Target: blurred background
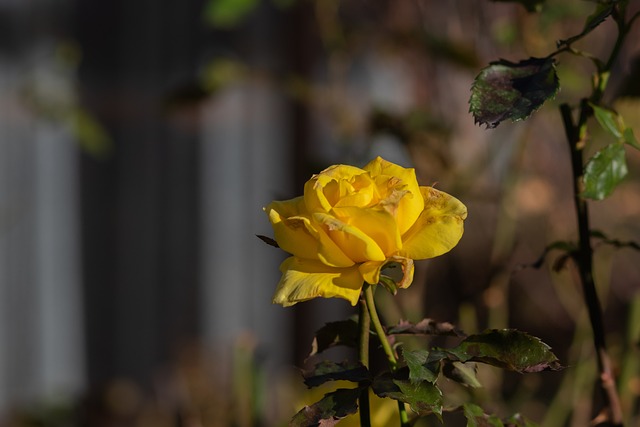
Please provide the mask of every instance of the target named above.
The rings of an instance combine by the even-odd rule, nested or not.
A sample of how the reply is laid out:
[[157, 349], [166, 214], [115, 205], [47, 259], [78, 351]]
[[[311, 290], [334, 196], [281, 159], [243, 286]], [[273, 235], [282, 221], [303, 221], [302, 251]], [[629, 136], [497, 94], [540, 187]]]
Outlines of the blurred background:
[[[567, 370], [519, 376], [482, 369], [483, 390], [449, 390], [454, 402], [470, 399], [503, 416], [519, 411], [545, 426], [585, 426], [593, 413], [595, 370], [590, 331], [572, 266], [552, 251], [541, 268], [530, 267], [552, 241], [576, 239], [568, 151], [557, 106], [590, 94], [591, 63], [569, 55], [559, 57], [560, 93], [527, 121], [489, 130], [476, 126], [467, 108], [472, 80], [489, 61], [503, 58], [515, 61], [552, 52], [556, 41], [579, 33], [595, 4], [581, 0], [549, 0], [538, 15], [515, 3], [483, 1], [245, 0], [137, 1], [109, 0], [0, 0], [0, 426], [284, 426], [292, 415], [322, 393], [304, 391], [297, 369], [308, 355], [314, 331], [328, 321], [340, 320], [354, 313], [347, 301], [312, 301], [286, 309], [270, 304], [284, 254], [254, 237], [273, 234], [261, 207], [273, 200], [298, 196], [309, 176], [336, 162], [363, 165], [376, 156], [416, 169], [422, 185], [434, 185], [462, 200], [470, 209], [462, 242], [446, 256], [418, 263], [414, 285], [394, 298], [379, 291], [380, 310], [387, 323], [426, 317], [455, 323], [469, 333], [497, 327], [515, 327], [537, 336], [552, 346]], [[629, 422], [639, 424], [640, 254], [633, 250], [598, 246], [595, 265], [611, 349]], [[640, 159], [636, 151], [627, 151], [630, 175], [609, 200], [591, 204], [593, 228], [622, 241], [640, 240]], [[606, 98], [639, 133], [640, 31], [634, 27], [616, 63]], [[615, 25], [608, 20], [577, 46], [605, 59], [615, 39]], [[591, 152], [610, 141], [593, 126]], [[631, 0], [632, 14], [640, 5]]]

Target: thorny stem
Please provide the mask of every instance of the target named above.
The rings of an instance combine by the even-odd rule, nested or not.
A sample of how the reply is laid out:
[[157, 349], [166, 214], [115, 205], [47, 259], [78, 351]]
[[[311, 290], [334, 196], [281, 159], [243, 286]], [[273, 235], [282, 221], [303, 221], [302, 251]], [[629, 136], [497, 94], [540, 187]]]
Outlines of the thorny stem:
[[563, 103], [560, 108], [567, 139], [570, 147], [573, 182], [574, 200], [578, 225], [579, 241], [579, 247], [575, 258], [582, 285], [585, 300], [593, 333], [593, 339], [600, 378], [600, 385], [607, 411], [609, 420], [613, 426], [623, 427], [623, 417], [619, 398], [611, 365], [611, 361], [606, 348], [605, 335], [602, 312], [593, 277], [593, 251], [590, 240], [589, 216], [587, 203], [580, 195], [583, 170], [583, 151], [586, 133], [586, 123], [591, 111], [587, 101], [583, 100], [581, 104], [578, 123], [574, 124], [569, 105]]
[[[392, 371], [396, 370], [398, 363], [395, 353], [388, 340], [379, 318], [376, 310], [372, 287], [366, 284], [363, 290], [367, 307], [369, 312], [370, 318], [388, 361], [389, 366]], [[400, 418], [400, 427], [409, 427], [408, 417], [405, 406], [403, 402], [398, 401], [398, 405]]]
[[[359, 360], [365, 367], [369, 368], [369, 347], [370, 325], [370, 318], [366, 301], [362, 298], [359, 303], [359, 340], [358, 344]], [[371, 427], [370, 413], [369, 392], [369, 386], [363, 388], [359, 396], [360, 421], [361, 427]], [[365, 283], [364, 285], [365, 289], [371, 285]]]

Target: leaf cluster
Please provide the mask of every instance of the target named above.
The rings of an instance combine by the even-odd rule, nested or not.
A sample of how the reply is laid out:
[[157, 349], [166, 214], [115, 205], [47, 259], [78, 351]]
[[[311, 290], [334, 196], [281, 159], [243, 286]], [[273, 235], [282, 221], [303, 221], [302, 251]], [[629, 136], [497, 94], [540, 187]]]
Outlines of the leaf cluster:
[[[456, 336], [461, 340], [452, 348], [434, 347], [428, 350], [401, 350], [401, 362], [398, 369], [373, 372], [358, 362], [344, 362], [320, 361], [311, 368], [302, 372], [305, 384], [310, 388], [333, 381], [346, 381], [354, 384], [353, 388], [341, 388], [326, 394], [321, 400], [300, 410], [291, 421], [291, 426], [333, 425], [342, 418], [357, 412], [359, 396], [363, 390], [370, 388], [379, 397], [392, 399], [409, 405], [415, 417], [435, 416], [442, 420], [443, 412], [459, 411], [468, 419], [468, 425], [487, 426], [533, 426], [534, 424], [517, 415], [506, 421], [484, 413], [480, 407], [470, 404], [450, 407], [446, 403], [439, 382], [444, 378], [466, 387], [477, 388], [482, 386], [476, 375], [478, 363], [520, 373], [537, 372], [545, 370], [558, 370], [562, 368], [558, 360], [549, 347], [537, 338], [520, 331], [511, 329], [487, 330], [479, 334], [467, 336], [449, 323], [441, 323], [428, 318], [416, 323], [401, 321], [396, 325], [385, 328], [388, 335]], [[354, 319], [328, 323], [317, 331], [312, 346], [311, 356], [315, 356], [324, 351], [337, 346], [357, 347], [358, 322]]]

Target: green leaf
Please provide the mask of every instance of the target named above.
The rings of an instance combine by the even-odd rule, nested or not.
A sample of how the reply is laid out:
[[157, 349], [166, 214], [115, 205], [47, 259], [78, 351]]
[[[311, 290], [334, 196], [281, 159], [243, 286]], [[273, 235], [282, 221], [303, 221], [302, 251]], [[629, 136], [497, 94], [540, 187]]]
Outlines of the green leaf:
[[593, 104], [590, 104], [594, 112], [594, 115], [597, 121], [604, 130], [616, 138], [618, 142], [626, 143], [640, 150], [640, 146], [636, 139], [632, 129], [627, 127], [622, 117], [616, 111]]
[[558, 41], [556, 46], [560, 47], [567, 46], [578, 40], [592, 31], [609, 17], [612, 13], [617, 2], [617, 0], [612, 0], [610, 1], [599, 1], [596, 10], [587, 19], [583, 28], [582, 32], [567, 39]]
[[626, 162], [626, 157], [624, 147], [621, 143], [614, 143], [605, 147], [599, 151], [585, 164], [583, 180], [584, 184], [584, 190], [581, 197], [597, 200], [601, 200], [609, 196], [615, 188], [626, 176], [628, 172]]
[[328, 426], [334, 426], [339, 420], [357, 412], [357, 403], [361, 388], [355, 388], [353, 389], [339, 389], [325, 395], [321, 400], [310, 406], [306, 406], [293, 417], [289, 425], [293, 427], [304, 427], [317, 425]]
[[515, 121], [526, 119], [547, 100], [555, 96], [559, 88], [559, 83], [555, 68], [555, 64], [553, 58], [530, 58], [530, 59], [514, 63], [504, 60], [493, 62], [481, 71], [474, 81], [470, 101], [470, 111], [473, 115], [476, 123], [485, 125], [489, 128], [494, 128], [504, 120], [508, 119]]
[[461, 330], [456, 329], [454, 325], [448, 322], [438, 322], [432, 319], [426, 318], [415, 324], [408, 321], [401, 320], [397, 325], [388, 328], [387, 333], [389, 335], [431, 335], [454, 336], [461, 337], [466, 336]]
[[417, 350], [415, 351], [403, 351], [403, 356], [407, 364], [409, 371], [409, 380], [411, 383], [415, 383], [423, 381], [427, 381], [433, 383], [437, 380], [439, 374], [440, 366], [439, 362], [433, 363], [428, 363], [429, 350]]
[[209, 0], [205, 6], [204, 15], [206, 22], [215, 27], [222, 28], [232, 28], [238, 24], [259, 4], [258, 0]]
[[448, 378], [461, 384], [473, 388], [478, 388], [482, 387], [481, 383], [478, 380], [476, 375], [477, 371], [477, 365], [471, 362], [465, 363], [454, 361], [450, 361], [446, 360], [442, 369], [443, 374]]
[[493, 330], [486, 331], [480, 334], [470, 336], [454, 348], [447, 351], [461, 362], [475, 361], [522, 373], [527, 372], [538, 372], [544, 370], [557, 370], [562, 369], [556, 356], [550, 351], [550, 347], [537, 338], [520, 331], [511, 329]]
[[498, 2], [508, 2], [519, 3], [525, 7], [528, 12], [538, 12], [540, 11], [545, 0], [493, 0], [491, 1]]
[[489, 415], [485, 414], [483, 410], [478, 406], [474, 404], [470, 403], [463, 404], [463, 412], [467, 420], [466, 427], [504, 427], [503, 422], [499, 418], [494, 415]]
[[324, 360], [315, 365], [312, 369], [303, 372], [303, 376], [305, 385], [310, 388], [318, 386], [328, 381], [343, 380], [354, 382], [370, 381], [371, 379], [368, 369], [360, 363], [348, 363], [350, 362], [337, 363], [332, 361]]
[[358, 324], [356, 320], [350, 319], [347, 320], [328, 323], [317, 331], [316, 332], [312, 345], [312, 349], [310, 356], [320, 353], [330, 348], [341, 345], [351, 347], [357, 347], [358, 337]]
[[396, 374], [385, 373], [375, 378], [372, 386], [373, 390], [378, 396], [389, 398], [403, 402], [408, 403], [413, 411], [420, 415], [437, 414], [439, 417], [442, 413], [443, 399], [441, 390], [434, 384], [428, 381], [422, 381], [417, 383], [413, 383], [407, 379], [393, 378], [399, 376]]

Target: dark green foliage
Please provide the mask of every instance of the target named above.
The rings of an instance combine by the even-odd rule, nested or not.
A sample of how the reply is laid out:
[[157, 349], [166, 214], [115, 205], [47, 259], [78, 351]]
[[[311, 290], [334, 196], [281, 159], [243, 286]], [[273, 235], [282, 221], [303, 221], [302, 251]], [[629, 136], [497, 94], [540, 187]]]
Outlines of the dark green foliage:
[[358, 407], [357, 403], [361, 388], [355, 388], [353, 389], [339, 389], [325, 395], [321, 400], [310, 406], [307, 406], [298, 412], [291, 420], [290, 426], [295, 427], [302, 427], [318, 425], [321, 426], [333, 426], [341, 419], [351, 414], [356, 413]]
[[366, 367], [359, 363], [351, 363], [347, 362], [339, 363], [325, 360], [320, 362], [310, 370], [303, 372], [304, 383], [310, 388], [318, 386], [328, 381], [343, 380], [354, 382], [369, 381], [370, 377], [369, 372]]
[[392, 335], [432, 335], [455, 336], [462, 337], [466, 335], [463, 332], [455, 328], [455, 326], [448, 322], [438, 322], [432, 319], [426, 318], [415, 324], [407, 321], [400, 321], [398, 324], [387, 329], [387, 334]]
[[404, 371], [392, 374], [387, 372], [375, 378], [372, 387], [374, 392], [379, 396], [393, 399], [401, 402], [408, 403], [413, 411], [418, 414], [423, 415], [435, 414], [439, 415], [442, 413], [443, 399], [440, 389], [434, 384], [428, 381], [411, 382], [408, 378], [404, 378]]
[[403, 356], [409, 370], [409, 378], [410, 382], [415, 383], [426, 381], [433, 383], [437, 380], [440, 369], [439, 363], [427, 363], [429, 354], [428, 350], [417, 350], [415, 351], [404, 351]]
[[356, 347], [358, 338], [358, 325], [356, 320], [351, 319], [347, 320], [328, 323], [317, 331], [312, 344], [312, 349], [310, 356], [320, 353], [332, 347], [342, 345], [352, 347]]
[[461, 342], [457, 347], [445, 351], [462, 362], [472, 361], [485, 363], [505, 369], [522, 373], [529, 372], [538, 372], [544, 370], [557, 370], [562, 369], [556, 356], [551, 352], [550, 347], [537, 338], [520, 331], [509, 329], [488, 330], [480, 334], [470, 336]]
[[553, 58], [531, 58], [526, 60], [514, 63], [504, 60], [493, 62], [481, 71], [474, 81], [470, 102], [470, 111], [474, 116], [476, 123], [483, 124], [490, 128], [494, 128], [504, 120], [508, 119], [516, 121], [525, 119], [541, 106], [545, 101], [555, 96], [559, 88], [559, 83], [555, 68], [555, 64]]

